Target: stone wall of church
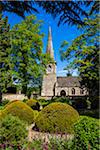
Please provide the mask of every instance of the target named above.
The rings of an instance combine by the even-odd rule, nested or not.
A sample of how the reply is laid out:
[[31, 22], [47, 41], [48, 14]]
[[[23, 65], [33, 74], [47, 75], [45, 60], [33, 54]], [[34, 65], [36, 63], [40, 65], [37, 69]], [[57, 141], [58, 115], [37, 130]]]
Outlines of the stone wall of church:
[[48, 96], [46, 97], [51, 96], [51, 97], [54, 96], [54, 89], [53, 91], [54, 87], [54, 86], [56, 82], [56, 74], [47, 74], [49, 75], [45, 75], [43, 79], [42, 86], [41, 96]]
[[3, 100], [6, 99], [11, 100], [9, 101], [18, 100], [28, 99], [27, 96], [26, 96], [23, 94], [3, 94]]
[[[81, 88], [77, 87], [57, 87], [55, 89], [55, 95], [57, 96], [61, 96], [61, 91], [65, 91], [66, 92], [66, 96], [74, 96], [72, 95], [77, 96], [83, 96], [88, 95], [88, 93], [86, 89], [85, 88], [83, 89], [84, 91], [82, 95], [80, 91], [81, 91]], [[72, 89], [74, 88], [75, 90], [75, 94], [72, 94]]]

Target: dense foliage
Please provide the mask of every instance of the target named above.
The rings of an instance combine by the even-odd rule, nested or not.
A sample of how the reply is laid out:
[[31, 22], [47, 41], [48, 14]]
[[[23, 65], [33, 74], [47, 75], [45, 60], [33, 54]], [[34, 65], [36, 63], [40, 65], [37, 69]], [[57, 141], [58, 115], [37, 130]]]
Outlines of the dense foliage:
[[34, 110], [39, 110], [40, 109], [40, 105], [37, 100], [33, 99], [28, 99], [30, 100], [26, 101], [26, 104], [32, 108]]
[[56, 97], [52, 99], [51, 98], [51, 102], [59, 102], [66, 103], [70, 105], [72, 105], [72, 101], [68, 98], [66, 97]]
[[92, 1], [94, 0], [88, 1], [78, 1], [72, 0], [70, 1], [42, 1], [43, 2], [38, 1], [36, 2], [39, 6], [43, 7], [43, 8], [46, 12], [47, 13], [51, 14], [53, 17], [54, 18], [58, 17], [58, 25], [63, 24], [61, 23], [66, 24], [68, 23], [70, 25], [84, 25], [84, 21], [83, 18], [86, 17], [88, 18], [88, 11], [85, 10], [90, 10], [91, 15], [94, 12], [98, 12], [99, 10], [99, 2], [97, 1]]
[[70, 105], [58, 102], [56, 102], [51, 104], [50, 104], [42, 109], [38, 116], [36, 120], [36, 124], [37, 128], [41, 131], [49, 132], [53, 132], [72, 133], [73, 131], [73, 124], [78, 121], [79, 116], [78, 112], [72, 107]]
[[11, 86], [12, 81], [11, 74], [12, 74], [11, 70], [12, 66], [10, 54], [11, 54], [11, 48], [10, 50], [11, 46], [10, 37], [9, 30], [10, 32], [10, 27], [8, 23], [8, 19], [7, 17], [5, 18], [4, 19], [0, 13], [0, 103], [2, 99], [2, 93], [6, 91], [6, 89], [10, 84]]
[[4, 110], [3, 110], [6, 115], [11, 114], [15, 116], [18, 116], [20, 119], [25, 121], [30, 124], [30, 123], [34, 122], [35, 116], [35, 111], [32, 110], [28, 105], [23, 102], [19, 101], [14, 101], [16, 102], [12, 102], [12, 103], [7, 105]]
[[25, 122], [21, 121], [18, 117], [15, 117], [11, 115], [7, 115], [6, 117], [1, 120], [0, 121], [0, 144], [9, 144], [7, 145], [12, 144], [14, 146], [21, 145], [19, 144], [23, 145], [27, 138], [28, 134], [26, 129], [26, 125]]
[[[90, 99], [93, 99], [94, 95], [97, 96], [98, 96], [99, 90], [98, 92], [99, 86], [99, 66], [99, 35], [98, 31], [99, 27], [99, 17], [98, 15], [93, 15], [95, 16], [91, 16], [89, 19], [85, 19], [85, 24], [83, 28], [80, 29], [83, 30], [83, 33], [72, 41], [72, 44], [68, 46], [68, 43], [65, 42], [65, 40], [61, 46], [61, 50], [62, 49], [65, 51], [62, 56], [63, 56], [64, 59], [69, 60], [69, 64], [68, 65], [74, 69], [77, 68], [79, 72], [82, 79], [81, 84], [82, 86], [86, 86], [88, 89], [89, 93], [92, 98]], [[66, 48], [67, 50], [64, 49]], [[69, 47], [66, 47], [67, 46]]]
[[33, 15], [26, 17], [24, 21], [23, 21], [19, 24], [15, 25], [11, 31], [12, 49], [13, 58], [12, 58], [14, 65], [13, 69], [14, 73], [14, 81], [18, 86], [19, 84], [19, 89], [21, 89], [23, 93], [30, 97], [32, 90], [29, 88], [38, 87], [41, 85], [41, 79], [46, 67], [46, 64], [49, 63], [50, 58], [49, 57], [48, 55], [42, 53], [43, 44], [42, 41], [43, 35], [40, 31], [41, 23], [41, 21], [38, 21], [34, 15]]
[[0, 106], [4, 106], [9, 103], [9, 100], [7, 99], [3, 99], [2, 104], [1, 102]]
[[[58, 25], [62, 23], [67, 23], [73, 25], [77, 25], [81, 24], [81, 26], [84, 22], [83, 19], [84, 17], [88, 17], [88, 12], [86, 12], [86, 10], [87, 9], [91, 9], [90, 13], [97, 12], [99, 9], [99, 2], [97, 1], [92, 1], [94, 0], [88, 1], [76, 1], [72, 0], [72, 1], [40, 1], [13, 1], [15, 2], [9, 1], [9, 3], [5, 1], [1, 1], [0, 4], [0, 10], [1, 12], [5, 12], [5, 11], [14, 13], [18, 15], [19, 16], [25, 17], [25, 13], [32, 13], [32, 11], [37, 12], [39, 12], [38, 8], [36, 7], [36, 3], [37, 4], [45, 10], [47, 14], [48, 13], [51, 14], [54, 18], [56, 17], [60, 18], [59, 19]], [[87, 8], [85, 9], [83, 8]]]
[[83, 116], [85, 117], [81, 117], [79, 121], [74, 127], [75, 134], [74, 132], [73, 146], [74, 150], [90, 150], [88, 149], [95, 150], [99, 150], [99, 124], [96, 119], [89, 117]]

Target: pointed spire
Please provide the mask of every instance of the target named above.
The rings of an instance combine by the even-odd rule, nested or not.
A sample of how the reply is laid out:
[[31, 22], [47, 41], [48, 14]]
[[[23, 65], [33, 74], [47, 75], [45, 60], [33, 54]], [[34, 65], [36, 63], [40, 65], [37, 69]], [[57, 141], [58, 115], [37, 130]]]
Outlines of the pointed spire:
[[52, 40], [51, 27], [49, 26], [48, 41], [47, 46], [46, 53], [50, 54], [51, 58], [55, 59], [54, 58], [54, 54], [53, 47]]

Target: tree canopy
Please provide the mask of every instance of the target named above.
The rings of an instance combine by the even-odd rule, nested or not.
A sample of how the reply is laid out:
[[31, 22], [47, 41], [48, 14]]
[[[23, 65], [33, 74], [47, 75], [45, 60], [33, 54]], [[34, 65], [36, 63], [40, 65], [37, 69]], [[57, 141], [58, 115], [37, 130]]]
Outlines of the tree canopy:
[[19, 24], [15, 25], [11, 30], [8, 23], [8, 19], [6, 18], [2, 18], [2, 16], [0, 16], [0, 93], [0, 101], [2, 98], [2, 92], [6, 92], [7, 88], [13, 85], [14, 85], [19, 89], [23, 90], [23, 94], [24, 93], [28, 96], [33, 92], [32, 89], [41, 87], [41, 80], [46, 68], [46, 66], [50, 61], [53, 62], [50, 58], [50, 56], [46, 54], [43, 54], [42, 49], [43, 49], [43, 45], [42, 41], [43, 35], [40, 30], [41, 28], [42, 22], [37, 20], [35, 16], [31, 15], [32, 16], [26, 17], [26, 19]]
[[0, 11], [3, 12], [7, 11], [8, 12], [15, 13], [20, 16], [24, 18], [26, 13], [39, 12], [38, 7], [37, 9], [36, 4], [40, 7], [42, 7], [46, 12], [47, 13], [51, 14], [54, 18], [59, 18], [58, 25], [62, 24], [60, 23], [66, 24], [68, 23], [70, 25], [77, 25], [81, 24], [82, 26], [84, 23], [83, 17], [88, 17], [88, 12], [86, 10], [91, 8], [90, 14], [92, 14], [95, 10], [95, 12], [99, 11], [99, 1], [92, 0], [90, 1], [80, 1], [74, 0], [68, 1], [64, 0], [58, 1], [52, 0], [54, 1], [36, 1], [38, 0], [32, 1], [27, 1], [23, 0], [25, 1], [0, 1]]
[[42, 41], [43, 35], [40, 30], [41, 25], [41, 21], [37, 21], [36, 17], [32, 15], [27, 17], [26, 18], [26, 19], [19, 24], [15, 25], [11, 31], [12, 50], [12, 55], [13, 55], [12, 59], [14, 63], [14, 69], [13, 67], [14, 72], [14, 76], [15, 82], [18, 81], [21, 89], [21, 86], [23, 91], [27, 96], [28, 89], [31, 85], [31, 87], [37, 86], [38, 83], [39, 85], [39, 77], [40, 79], [45, 71], [46, 66], [47, 62], [48, 64], [50, 59], [46, 54], [43, 54], [42, 49], [43, 49], [43, 45]]
[[12, 81], [11, 72], [12, 65], [11, 61], [10, 57], [11, 59], [11, 48], [10, 33], [10, 27], [8, 23], [8, 18], [6, 17], [7, 18], [2, 18], [2, 15], [0, 15], [0, 101], [2, 97], [2, 92], [5, 92], [7, 87], [7, 86], [11, 85]]
[[25, 18], [25, 13], [32, 13], [32, 11], [38, 12], [36, 8], [34, 6], [33, 8], [34, 2], [32, 1], [27, 1], [23, 0], [25, 1], [0, 1], [0, 11], [3, 12], [7, 11], [8, 12], [17, 14], [17, 15], [22, 17]]
[[72, 41], [72, 44], [70, 45], [64, 41], [61, 46], [62, 51], [64, 51], [62, 57], [65, 59], [69, 60], [69, 65], [74, 68], [73, 69], [77, 68], [84, 82], [82, 83], [85, 84], [91, 91], [92, 89], [91, 94], [93, 94], [93, 91], [98, 91], [98, 87], [99, 73], [99, 38], [99, 31], [98, 33], [99, 25], [99, 16], [97, 15], [95, 15], [89, 18], [90, 19], [85, 19], [85, 23], [84, 28], [82, 26], [83, 33]]
[[84, 21], [83, 19], [87, 17], [88, 19], [88, 14], [89, 16], [87, 9], [91, 9], [90, 13], [92, 14], [95, 10], [95, 12], [99, 11], [99, 2], [97, 1], [92, 0], [90, 1], [80, 1], [74, 0], [68, 1], [64, 0], [58, 1], [53, 0], [55, 1], [37, 1], [35, 2], [47, 12], [45, 13], [47, 13], [51, 14], [54, 18], [58, 18], [59, 19], [58, 24], [58, 25], [62, 24], [77, 25], [84, 25]]

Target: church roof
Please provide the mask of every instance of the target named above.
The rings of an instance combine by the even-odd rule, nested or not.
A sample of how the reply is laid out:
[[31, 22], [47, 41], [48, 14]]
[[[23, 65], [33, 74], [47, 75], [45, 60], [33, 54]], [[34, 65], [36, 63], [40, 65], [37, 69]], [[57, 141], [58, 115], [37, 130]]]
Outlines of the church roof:
[[78, 77], [57, 77], [58, 88], [59, 87], [79, 87], [80, 85], [80, 78]]

